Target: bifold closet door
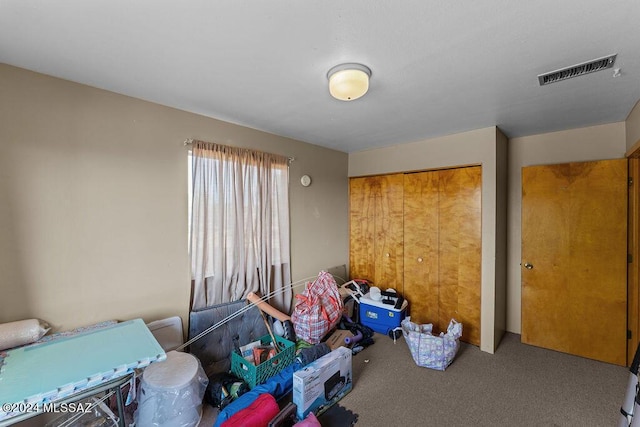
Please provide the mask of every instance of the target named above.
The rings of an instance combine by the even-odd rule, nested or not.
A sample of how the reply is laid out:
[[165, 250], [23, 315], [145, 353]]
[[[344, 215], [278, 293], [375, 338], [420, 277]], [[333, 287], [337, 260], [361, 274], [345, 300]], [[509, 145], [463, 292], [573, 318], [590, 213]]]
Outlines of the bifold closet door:
[[463, 341], [476, 345], [480, 345], [481, 233], [481, 166], [405, 174], [404, 213], [404, 283], [405, 295], [410, 302], [411, 319], [419, 323], [432, 323], [438, 332], [445, 331], [452, 317], [463, 324]]
[[373, 283], [382, 289], [391, 288], [403, 292], [403, 191], [404, 174], [392, 174], [375, 177], [378, 190], [375, 205], [375, 272]]
[[452, 318], [463, 324], [463, 335], [462, 340], [475, 345], [480, 345], [481, 277], [481, 166], [440, 170], [439, 191], [439, 269], [440, 303], [439, 327], [443, 332]]
[[438, 263], [439, 251], [438, 224], [439, 186], [439, 170], [405, 174], [404, 181], [404, 221], [405, 225], [404, 248], [404, 295], [410, 303], [411, 320], [417, 323], [435, 323], [439, 317], [439, 295], [440, 291]]
[[383, 289], [391, 287], [403, 292], [403, 174], [391, 174], [389, 175], [355, 178], [350, 178], [350, 277], [366, 279]]
[[369, 280], [373, 280], [375, 273], [374, 265], [375, 263], [375, 222], [374, 218], [375, 212], [376, 186], [372, 185], [373, 181], [372, 177], [350, 178], [350, 192], [349, 196], [350, 200], [350, 217], [349, 221], [350, 225], [350, 239], [349, 274], [351, 278], [360, 278]]

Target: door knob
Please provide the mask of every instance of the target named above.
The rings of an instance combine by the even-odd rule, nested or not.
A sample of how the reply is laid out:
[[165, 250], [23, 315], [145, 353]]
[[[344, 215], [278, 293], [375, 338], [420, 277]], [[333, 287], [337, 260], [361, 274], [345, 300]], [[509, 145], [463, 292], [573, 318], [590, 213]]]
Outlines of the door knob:
[[420, 263], [424, 262], [423, 261], [423, 258], [419, 257], [418, 259], [417, 257], [417, 261]]
[[386, 253], [385, 255], [386, 257], [390, 257], [390, 253]]
[[525, 268], [530, 270], [533, 269], [533, 265], [527, 262], [525, 262], [524, 266]]

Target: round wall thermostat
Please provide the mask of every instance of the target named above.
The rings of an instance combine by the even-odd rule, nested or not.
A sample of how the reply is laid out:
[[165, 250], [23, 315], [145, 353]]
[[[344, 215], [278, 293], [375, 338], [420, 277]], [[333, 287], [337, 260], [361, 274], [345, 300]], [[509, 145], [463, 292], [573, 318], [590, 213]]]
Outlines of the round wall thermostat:
[[303, 175], [300, 181], [303, 186], [308, 187], [311, 183], [311, 179], [309, 175]]

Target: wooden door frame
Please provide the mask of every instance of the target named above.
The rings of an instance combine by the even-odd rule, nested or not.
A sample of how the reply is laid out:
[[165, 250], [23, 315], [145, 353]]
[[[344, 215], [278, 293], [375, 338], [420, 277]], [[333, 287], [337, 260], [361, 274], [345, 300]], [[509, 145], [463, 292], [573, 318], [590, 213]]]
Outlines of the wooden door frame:
[[628, 321], [627, 362], [629, 366], [633, 359], [640, 340], [640, 252], [639, 248], [640, 236], [640, 222], [638, 218], [640, 215], [640, 139], [626, 154], [628, 162], [630, 185], [628, 196], [628, 253], [631, 259], [628, 265], [627, 291], [628, 297]]

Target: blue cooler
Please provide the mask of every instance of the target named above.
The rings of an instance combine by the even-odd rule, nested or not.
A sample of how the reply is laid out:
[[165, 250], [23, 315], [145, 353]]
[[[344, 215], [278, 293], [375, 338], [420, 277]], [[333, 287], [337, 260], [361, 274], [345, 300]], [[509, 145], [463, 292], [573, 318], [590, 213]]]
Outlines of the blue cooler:
[[[403, 301], [400, 308], [396, 309], [394, 305], [397, 301], [397, 297], [387, 297], [380, 301], [372, 300], [369, 292], [359, 299], [359, 317], [360, 323], [371, 328], [376, 332], [383, 334], [387, 334], [394, 329], [400, 327], [401, 322], [405, 317], [408, 304], [407, 300]], [[394, 304], [387, 304], [383, 302], [386, 298], [392, 300]]]

